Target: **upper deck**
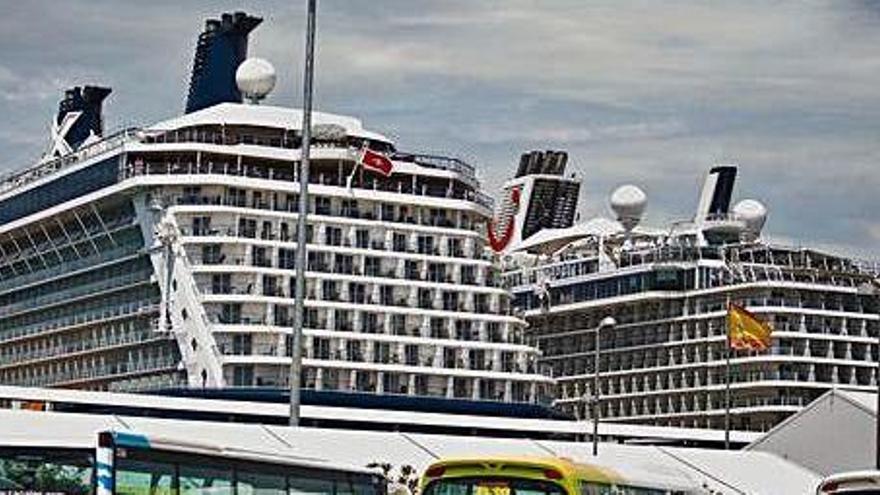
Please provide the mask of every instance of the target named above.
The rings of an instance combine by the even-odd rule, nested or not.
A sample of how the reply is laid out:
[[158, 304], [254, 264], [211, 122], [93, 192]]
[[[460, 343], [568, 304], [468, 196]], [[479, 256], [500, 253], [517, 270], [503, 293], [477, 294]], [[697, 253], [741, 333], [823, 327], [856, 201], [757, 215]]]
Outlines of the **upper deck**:
[[[295, 180], [294, 169], [289, 165], [300, 160], [302, 137], [300, 109], [225, 103], [143, 128], [128, 128], [59, 158], [44, 161], [0, 178], [0, 204], [27, 191], [32, 192], [27, 209], [8, 202], [3, 222], [11, 221], [137, 175], [174, 174], [220, 174], [289, 181]], [[469, 201], [475, 203], [488, 215], [494, 205], [493, 199], [481, 191], [474, 167], [456, 158], [397, 152], [392, 142], [383, 135], [364, 129], [360, 121], [351, 117], [315, 112], [313, 116], [312, 158], [351, 162], [356, 159], [358, 150], [366, 146], [389, 155], [395, 165], [395, 175], [385, 184], [370, 180], [354, 182], [353, 187]], [[335, 165], [323, 172], [321, 163], [315, 162], [311, 183], [345, 186], [348, 172], [341, 174]], [[141, 157], [126, 161], [122, 155]], [[94, 165], [103, 164], [100, 171]]]
[[533, 292], [535, 286], [543, 284], [550, 288], [601, 279], [624, 279], [638, 273], [647, 272], [706, 268], [705, 273], [696, 278], [699, 283], [688, 288], [711, 288], [744, 283], [768, 281], [791, 282], [841, 287], [856, 292], [861, 285], [880, 275], [880, 263], [830, 254], [814, 249], [765, 243], [745, 243], [719, 246], [649, 246], [620, 248], [612, 258], [600, 253], [598, 244], [565, 254], [556, 259], [531, 267], [510, 268], [502, 277], [502, 284], [515, 292]]

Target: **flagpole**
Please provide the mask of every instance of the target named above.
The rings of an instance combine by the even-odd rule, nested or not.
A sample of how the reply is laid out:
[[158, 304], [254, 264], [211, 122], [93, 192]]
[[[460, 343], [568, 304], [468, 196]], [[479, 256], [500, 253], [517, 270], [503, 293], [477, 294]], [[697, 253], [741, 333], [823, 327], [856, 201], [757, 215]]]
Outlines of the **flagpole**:
[[364, 159], [365, 152], [368, 146], [367, 140], [364, 142], [360, 150], [359, 150], [353, 166], [352, 171], [348, 177], [346, 183], [346, 188], [349, 194], [353, 194], [353, 181], [357, 171], [361, 163]]
[[726, 347], [725, 356], [726, 356], [725, 375], [725, 450], [730, 450], [730, 407], [731, 403], [730, 396], [731, 369], [730, 362], [731, 352], [730, 329], [730, 297], [728, 293], [726, 298], [725, 311], [725, 323]]
[[297, 217], [297, 242], [294, 315], [291, 343], [291, 364], [289, 372], [290, 402], [290, 410], [289, 425], [295, 427], [300, 425], [300, 413], [302, 358], [302, 341], [304, 314], [305, 283], [307, 231], [307, 213], [309, 208], [308, 191], [311, 136], [312, 91], [314, 66], [314, 50], [316, 6], [316, 0], [307, 0], [307, 19], [303, 110], [301, 156], [298, 181], [299, 185], [299, 205]]

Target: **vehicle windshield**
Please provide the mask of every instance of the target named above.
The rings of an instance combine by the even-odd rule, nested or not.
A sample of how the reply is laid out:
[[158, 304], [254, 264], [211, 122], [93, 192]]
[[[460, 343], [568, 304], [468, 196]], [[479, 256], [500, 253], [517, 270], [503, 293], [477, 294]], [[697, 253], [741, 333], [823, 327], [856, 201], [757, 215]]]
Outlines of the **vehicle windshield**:
[[830, 493], [842, 495], [880, 495], [880, 490], [876, 489], [858, 489], [848, 490], [844, 488], [833, 492], [827, 492]]
[[455, 478], [439, 479], [428, 484], [424, 491], [423, 495], [567, 495], [562, 486], [548, 481], [501, 477], [470, 477], [466, 478]]
[[678, 491], [671, 491], [663, 489], [650, 488], [613, 484], [587, 482], [581, 484], [581, 495], [677, 495], [685, 493]]

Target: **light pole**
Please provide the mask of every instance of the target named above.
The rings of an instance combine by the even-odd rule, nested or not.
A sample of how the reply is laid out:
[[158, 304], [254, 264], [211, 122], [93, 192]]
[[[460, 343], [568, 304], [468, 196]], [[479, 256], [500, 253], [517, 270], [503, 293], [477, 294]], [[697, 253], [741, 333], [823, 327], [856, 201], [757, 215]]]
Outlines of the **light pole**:
[[[872, 300], [871, 307], [874, 313], [880, 315], [880, 278], [873, 278], [868, 282], [861, 284], [858, 288], [858, 293], [869, 296]], [[875, 468], [880, 470], [880, 419], [878, 419], [875, 428]], [[877, 388], [877, 406], [879, 412], [880, 410], [880, 331], [878, 331], [878, 363], [875, 377]]]
[[302, 357], [302, 330], [304, 319], [305, 275], [307, 258], [306, 253], [307, 235], [307, 214], [309, 206], [308, 193], [311, 129], [312, 97], [312, 89], [314, 66], [314, 51], [316, 0], [308, 0], [304, 81], [304, 91], [300, 171], [298, 179], [299, 187], [299, 196], [297, 220], [297, 236], [295, 298], [291, 344], [291, 361], [289, 381], [290, 391], [290, 413], [289, 422], [290, 426], [299, 426], [300, 418], [300, 397]]
[[607, 315], [600, 323], [595, 332], [594, 355], [593, 397], [591, 404], [591, 417], [593, 425], [593, 449], [593, 456], [598, 456], [598, 431], [600, 410], [599, 406], [600, 396], [599, 382], [600, 376], [600, 333], [603, 328], [613, 330], [617, 323], [613, 317]]

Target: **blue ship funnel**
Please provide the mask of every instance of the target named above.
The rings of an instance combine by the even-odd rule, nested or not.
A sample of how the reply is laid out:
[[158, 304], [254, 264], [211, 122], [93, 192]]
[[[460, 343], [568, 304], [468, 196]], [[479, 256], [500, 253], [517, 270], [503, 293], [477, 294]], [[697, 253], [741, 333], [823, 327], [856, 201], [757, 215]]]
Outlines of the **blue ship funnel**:
[[56, 126], [52, 156], [60, 156], [76, 150], [90, 138], [95, 139], [103, 136], [103, 122], [102, 107], [104, 99], [112, 92], [110, 88], [94, 86], [76, 87], [66, 90], [64, 98], [59, 104], [59, 109], [55, 121]]
[[206, 21], [205, 29], [199, 36], [194, 59], [185, 112], [189, 113], [224, 102], [242, 102], [242, 96], [235, 83], [235, 73], [239, 65], [246, 59], [249, 33], [262, 22], [261, 18], [250, 16], [243, 12], [223, 13], [220, 19], [210, 19]]

